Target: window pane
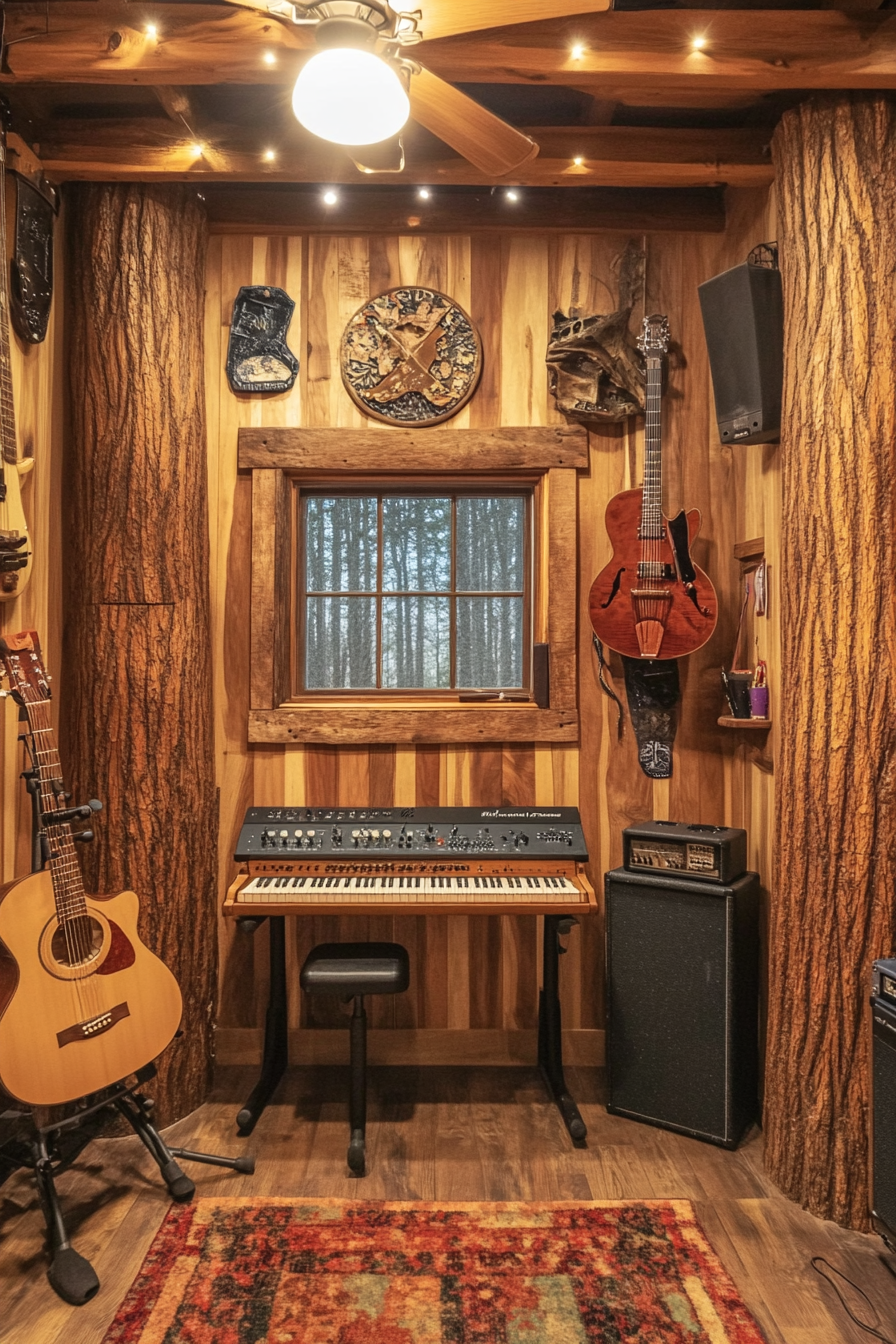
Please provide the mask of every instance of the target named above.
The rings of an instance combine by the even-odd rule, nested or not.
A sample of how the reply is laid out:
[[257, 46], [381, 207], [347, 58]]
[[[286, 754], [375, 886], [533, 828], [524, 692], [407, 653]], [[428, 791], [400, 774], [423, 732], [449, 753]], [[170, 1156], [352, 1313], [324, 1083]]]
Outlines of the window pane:
[[509, 688], [522, 686], [522, 653], [523, 607], [522, 598], [457, 598], [457, 686], [479, 688]]
[[385, 497], [383, 503], [383, 591], [447, 591], [450, 587], [451, 504], [450, 498], [416, 497]]
[[376, 688], [376, 621], [375, 598], [331, 598], [311, 597], [306, 600], [306, 633], [305, 686], [310, 689]]
[[523, 591], [525, 500], [517, 496], [459, 498], [457, 502], [457, 590], [462, 591]]
[[450, 688], [450, 599], [446, 597], [413, 597], [389, 598], [383, 597], [383, 651], [382, 672], [384, 688]]
[[305, 504], [306, 589], [311, 592], [376, 591], [377, 535], [377, 499], [373, 497], [333, 497], [307, 496]]

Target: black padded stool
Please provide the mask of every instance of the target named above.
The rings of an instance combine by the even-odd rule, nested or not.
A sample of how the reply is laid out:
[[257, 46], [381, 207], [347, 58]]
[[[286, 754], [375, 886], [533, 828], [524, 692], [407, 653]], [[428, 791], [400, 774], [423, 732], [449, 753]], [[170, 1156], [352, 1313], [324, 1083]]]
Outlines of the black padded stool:
[[369, 942], [365, 943], [330, 943], [318, 945], [308, 955], [300, 973], [301, 988], [310, 994], [335, 994], [345, 1000], [354, 999], [354, 1006], [350, 1026], [350, 1128], [351, 1134], [347, 1157], [349, 1168], [358, 1175], [363, 1175], [365, 1167], [366, 1089], [366, 1014], [364, 1003], [364, 994], [393, 994], [406, 991], [409, 984], [409, 960], [407, 952], [400, 944]]

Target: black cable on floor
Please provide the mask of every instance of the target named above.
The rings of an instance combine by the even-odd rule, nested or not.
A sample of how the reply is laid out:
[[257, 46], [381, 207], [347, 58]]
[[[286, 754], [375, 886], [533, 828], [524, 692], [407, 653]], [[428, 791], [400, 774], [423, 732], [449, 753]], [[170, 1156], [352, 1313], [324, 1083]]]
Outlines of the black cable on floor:
[[812, 1267], [834, 1290], [847, 1314], [854, 1323], [884, 1344], [894, 1344], [893, 1340], [876, 1329], [874, 1325], [868, 1324], [859, 1319], [852, 1311], [838, 1285], [834, 1280], [818, 1266], [824, 1266], [848, 1284], [864, 1299], [873, 1314], [875, 1324], [880, 1324], [880, 1319], [876, 1309], [864, 1291], [843, 1273], [830, 1264], [827, 1260], [819, 1256], [814, 1256], [810, 1262]]

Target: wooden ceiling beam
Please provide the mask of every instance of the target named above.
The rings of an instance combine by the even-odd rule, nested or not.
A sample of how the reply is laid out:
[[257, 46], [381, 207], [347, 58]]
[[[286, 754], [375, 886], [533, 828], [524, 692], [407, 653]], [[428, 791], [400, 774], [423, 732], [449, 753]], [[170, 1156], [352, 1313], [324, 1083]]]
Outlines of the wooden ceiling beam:
[[[890, 12], [786, 11], [710, 11], [664, 10], [593, 14], [563, 23], [522, 25], [421, 44], [415, 53], [428, 68], [449, 81], [554, 84], [584, 87], [598, 94], [604, 83], [617, 94], [652, 84], [656, 89], [746, 91], [755, 94], [792, 89], [896, 88], [896, 14]], [[706, 45], [695, 51], [693, 41], [699, 36]], [[581, 47], [581, 57], [572, 56], [574, 43]]]
[[[890, 11], [668, 10], [596, 13], [550, 23], [532, 23], [424, 42], [412, 52], [432, 71], [453, 82], [549, 83], [588, 87], [598, 94], [605, 83], [618, 93], [648, 85], [660, 91], [750, 90], [756, 93], [790, 89], [896, 88], [896, 16]], [[232, 6], [158, 4], [144, 9], [115, 0], [54, 0], [53, 4], [10, 1], [6, 5], [6, 81], [176, 85], [219, 83], [286, 83], [294, 79], [312, 39], [308, 31]], [[695, 53], [691, 44], [697, 34], [706, 38], [705, 50]], [[150, 39], [144, 27], [151, 17], [159, 36]], [[580, 60], [571, 55], [573, 42], [584, 47]], [[264, 53], [272, 54], [275, 64], [265, 64]]]
[[544, 191], [525, 196], [516, 207], [509, 206], [501, 193], [482, 192], [438, 195], [424, 206], [402, 192], [374, 187], [369, 181], [363, 190], [345, 188], [336, 207], [325, 207], [320, 192], [211, 184], [207, 189], [207, 209], [211, 231], [221, 233], [295, 234], [308, 232], [348, 234], [445, 234], [526, 232], [594, 234], [609, 231], [722, 232], [726, 226], [723, 193], [719, 189], [696, 188], [659, 191], [640, 189], [584, 188], [578, 191]]
[[[235, 127], [210, 127], [200, 140], [165, 121], [151, 118], [139, 121], [60, 123], [46, 126], [38, 142], [45, 173], [58, 180], [178, 180], [213, 181], [225, 178], [240, 182], [370, 183], [372, 179], [356, 170], [345, 152], [296, 133], [290, 144], [278, 147], [274, 160], [265, 158], [272, 143]], [[511, 179], [514, 185], [549, 187], [616, 186], [704, 186], [713, 185], [762, 186], [772, 182], [773, 170], [767, 148], [768, 133], [754, 130], [682, 130], [594, 126], [566, 128], [529, 128], [525, 131], [540, 144], [541, 152]], [[396, 185], [462, 185], [490, 187], [492, 181], [461, 157], [423, 158], [410, 143], [405, 173], [388, 179]]]

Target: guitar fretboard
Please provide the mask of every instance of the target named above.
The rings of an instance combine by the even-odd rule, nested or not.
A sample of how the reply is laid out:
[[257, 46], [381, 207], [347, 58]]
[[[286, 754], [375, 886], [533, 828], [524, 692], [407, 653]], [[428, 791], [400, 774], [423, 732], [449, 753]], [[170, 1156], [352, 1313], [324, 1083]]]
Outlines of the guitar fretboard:
[[643, 542], [660, 540], [664, 535], [662, 512], [662, 425], [661, 420], [662, 398], [662, 359], [655, 355], [648, 355], [646, 361], [646, 408], [645, 431], [645, 458], [640, 537]]
[[[67, 806], [63, 793], [62, 771], [56, 739], [51, 720], [51, 701], [39, 700], [25, 704], [30, 730], [32, 755], [40, 786], [40, 804], [43, 814], [50, 814]], [[46, 831], [51, 853], [49, 861], [57, 913], [61, 924], [87, 913], [86, 902], [81, 871], [69, 822], [46, 825]]]

